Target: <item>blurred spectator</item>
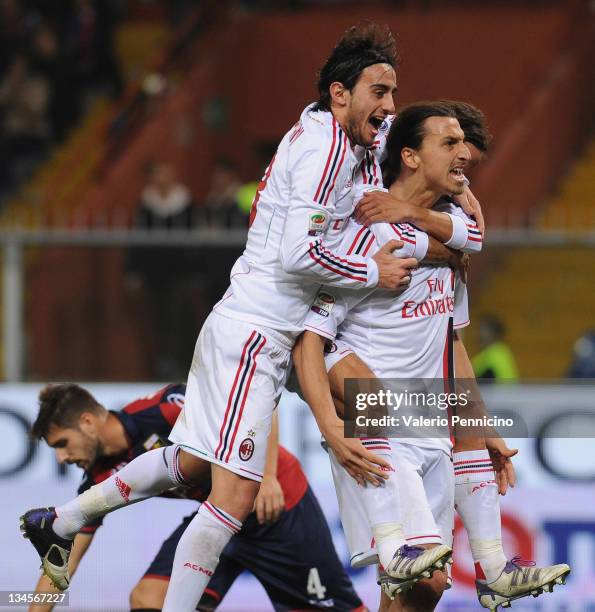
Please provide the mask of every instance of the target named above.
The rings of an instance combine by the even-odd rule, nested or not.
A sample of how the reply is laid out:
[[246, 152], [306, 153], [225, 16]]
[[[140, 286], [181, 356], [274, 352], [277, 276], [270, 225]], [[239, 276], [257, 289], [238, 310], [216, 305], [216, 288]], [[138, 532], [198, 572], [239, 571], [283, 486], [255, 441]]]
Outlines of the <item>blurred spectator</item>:
[[482, 316], [479, 322], [479, 340], [481, 351], [473, 357], [472, 362], [476, 377], [480, 379], [501, 382], [513, 381], [518, 379], [517, 365], [512, 352], [504, 340], [505, 330], [501, 321], [495, 316]]
[[[193, 310], [193, 300], [195, 271], [191, 264], [189, 249], [177, 247], [154, 247], [132, 247], [128, 256], [128, 288], [134, 293], [142, 291], [149, 314], [151, 328], [157, 343], [153, 365], [153, 377], [160, 380], [182, 379], [186, 376], [192, 353], [197, 327]], [[192, 221], [193, 203], [191, 194], [187, 187], [178, 181], [174, 165], [160, 161], [151, 163], [147, 169], [147, 183], [141, 194], [135, 225], [138, 228], [167, 231], [174, 229], [190, 229]]]
[[17, 183], [28, 175], [36, 163], [43, 157], [50, 139], [50, 127], [48, 119], [50, 88], [46, 78], [30, 71], [28, 58], [22, 53], [18, 53], [13, 59], [0, 83], [0, 153], [2, 157], [2, 168], [0, 172], [5, 192], [9, 192]]
[[142, 192], [135, 225], [142, 228], [153, 229], [191, 228], [194, 206], [192, 195], [188, 188], [178, 180], [175, 167], [169, 163], [161, 161], [148, 163], [146, 170], [147, 183]]
[[259, 181], [251, 181], [241, 185], [236, 192], [236, 197], [237, 207], [244, 217], [244, 223], [248, 219], [256, 194], [259, 185]]
[[122, 80], [114, 49], [114, 27], [117, 20], [117, 12], [112, 2], [105, 0], [75, 0], [74, 7], [66, 28], [65, 34], [67, 55], [72, 58], [79, 87], [87, 97], [99, 93], [105, 93], [112, 97], [118, 97], [122, 92], [123, 87]]
[[61, 142], [79, 119], [89, 100], [98, 94], [120, 95], [122, 89], [122, 81], [115, 57], [113, 35], [117, 14], [116, 6], [123, 7], [119, 0], [67, 0], [60, 2], [53, 0], [0, 0], [0, 128], [2, 164], [0, 174], [2, 197], [10, 195], [44, 157], [50, 145]]
[[238, 209], [237, 193], [242, 184], [240, 178], [237, 166], [231, 161], [227, 159], [219, 159], [216, 164], [211, 176], [211, 183], [204, 202], [210, 225], [227, 227], [238, 226], [245, 227], [245, 215]]
[[35, 72], [43, 76], [49, 84], [50, 91], [49, 108], [49, 116], [52, 128], [52, 135], [57, 142], [62, 141], [70, 129], [77, 121], [80, 115], [80, 93], [76, 87], [75, 76], [72, 69], [72, 64], [60, 47], [56, 31], [46, 23], [38, 28], [33, 37], [32, 44], [32, 67]]
[[573, 360], [568, 373], [568, 378], [591, 378], [595, 379], [595, 330], [591, 330], [578, 338], [574, 345], [573, 352]]

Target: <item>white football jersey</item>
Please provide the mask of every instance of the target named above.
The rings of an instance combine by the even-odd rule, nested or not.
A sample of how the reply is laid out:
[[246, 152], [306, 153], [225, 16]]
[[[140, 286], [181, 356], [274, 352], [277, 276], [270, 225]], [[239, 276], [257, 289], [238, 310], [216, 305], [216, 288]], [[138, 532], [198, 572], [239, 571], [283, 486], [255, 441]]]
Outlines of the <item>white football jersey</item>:
[[[469, 324], [467, 289], [465, 285], [448, 266], [423, 265], [412, 272], [412, 279], [408, 288], [399, 294], [379, 289], [350, 292], [328, 287], [321, 289], [312, 305], [304, 324], [304, 328], [330, 339], [338, 338], [352, 349], [380, 378], [427, 379], [447, 378], [453, 375], [452, 330]], [[347, 252], [359, 252], [372, 255], [391, 238], [403, 240], [404, 247], [394, 253], [399, 256], [416, 256], [421, 259], [427, 249], [427, 235], [406, 224], [374, 224], [367, 228], [351, 220], [345, 228], [343, 247]], [[414, 439], [407, 438], [407, 442], [426, 447], [440, 448], [449, 452], [453, 446], [447, 432], [437, 431], [435, 437]], [[434, 208], [461, 218], [467, 218], [460, 208], [444, 199]]]
[[341, 235], [345, 222], [354, 210], [354, 180], [367, 151], [361, 147], [351, 147], [348, 138], [330, 112], [316, 111], [310, 106], [304, 110], [299, 121], [284, 137], [259, 186], [250, 217], [250, 228], [244, 252], [232, 268], [230, 287], [214, 310], [230, 317], [277, 330], [293, 339], [302, 331], [304, 318], [321, 284], [354, 289], [375, 287], [378, 281], [378, 272], [375, 262], [359, 254], [340, 255], [328, 248], [327, 234], [331, 227], [335, 238]]

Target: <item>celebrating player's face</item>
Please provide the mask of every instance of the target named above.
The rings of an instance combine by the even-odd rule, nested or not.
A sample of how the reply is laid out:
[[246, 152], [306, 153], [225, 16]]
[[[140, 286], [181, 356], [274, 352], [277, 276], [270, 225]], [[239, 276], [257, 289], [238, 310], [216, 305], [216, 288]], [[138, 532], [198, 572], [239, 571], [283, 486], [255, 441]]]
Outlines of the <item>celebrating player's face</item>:
[[358, 81], [349, 95], [347, 121], [347, 132], [353, 143], [365, 146], [370, 146], [374, 143], [380, 127], [387, 116], [395, 113], [394, 96], [396, 89], [396, 77], [394, 69], [389, 64], [375, 64], [363, 70]]
[[91, 435], [79, 429], [67, 428], [61, 428], [52, 426], [46, 437], [47, 444], [56, 450], [56, 458], [59, 463], [75, 464], [79, 467], [88, 470], [93, 466], [100, 454], [100, 445], [98, 440]]
[[448, 117], [429, 117], [424, 124], [425, 133], [420, 149], [416, 152], [420, 163], [419, 168], [430, 187], [444, 194], [461, 194], [464, 188], [464, 171], [470, 159], [470, 152], [464, 142], [464, 134], [456, 119]]

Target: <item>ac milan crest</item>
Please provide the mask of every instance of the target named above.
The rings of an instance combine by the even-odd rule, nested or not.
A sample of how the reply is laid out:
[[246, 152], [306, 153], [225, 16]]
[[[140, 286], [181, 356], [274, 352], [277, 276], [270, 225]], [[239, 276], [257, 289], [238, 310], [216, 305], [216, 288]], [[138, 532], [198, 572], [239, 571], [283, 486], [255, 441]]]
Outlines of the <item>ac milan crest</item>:
[[250, 438], [245, 438], [241, 443], [239, 447], [239, 456], [242, 461], [248, 461], [253, 455], [255, 446], [253, 440]]

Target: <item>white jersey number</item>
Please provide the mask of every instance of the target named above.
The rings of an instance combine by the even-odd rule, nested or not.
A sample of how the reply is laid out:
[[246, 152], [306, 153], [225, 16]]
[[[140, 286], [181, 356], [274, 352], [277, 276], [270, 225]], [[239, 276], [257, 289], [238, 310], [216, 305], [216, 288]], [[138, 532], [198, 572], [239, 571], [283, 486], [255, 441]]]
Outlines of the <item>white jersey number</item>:
[[311, 568], [308, 576], [307, 589], [308, 594], [314, 596], [321, 601], [324, 597], [326, 592], [326, 587], [322, 585], [318, 571], [316, 567]]

